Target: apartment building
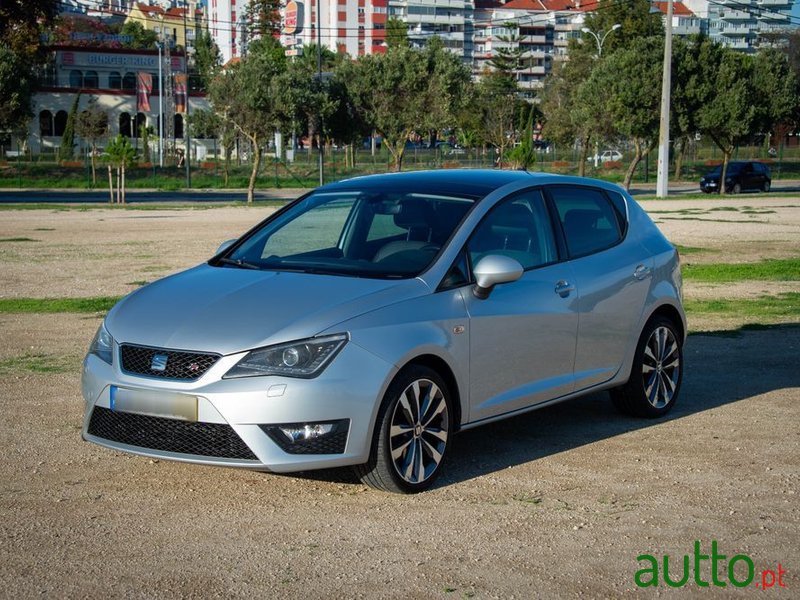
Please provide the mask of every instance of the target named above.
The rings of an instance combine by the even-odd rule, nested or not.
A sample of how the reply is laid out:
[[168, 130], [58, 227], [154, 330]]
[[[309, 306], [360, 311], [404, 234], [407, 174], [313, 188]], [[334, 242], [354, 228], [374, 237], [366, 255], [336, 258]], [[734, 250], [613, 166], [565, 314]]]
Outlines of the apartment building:
[[705, 32], [714, 40], [734, 49], [747, 52], [753, 52], [757, 50], [761, 36], [766, 33], [771, 33], [794, 26], [790, 19], [793, 0], [682, 0], [685, 7], [700, 19]]

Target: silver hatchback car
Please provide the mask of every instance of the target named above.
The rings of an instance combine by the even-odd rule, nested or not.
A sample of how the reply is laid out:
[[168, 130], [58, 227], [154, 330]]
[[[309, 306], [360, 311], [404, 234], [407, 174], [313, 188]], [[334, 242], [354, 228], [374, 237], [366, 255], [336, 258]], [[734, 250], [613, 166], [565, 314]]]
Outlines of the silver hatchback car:
[[660, 417], [672, 408], [680, 390], [686, 325], [681, 299], [679, 255], [635, 201], [616, 185], [588, 179], [521, 172], [447, 170], [362, 177], [323, 186], [283, 208], [235, 241], [226, 242], [208, 262], [143, 287], [121, 300], [109, 313], [93, 340], [83, 365], [82, 390], [86, 405], [83, 438], [103, 446], [158, 458], [277, 472], [289, 472], [352, 465], [365, 484], [392, 492], [419, 492], [436, 480], [454, 433], [580, 395], [608, 389], [619, 410], [643, 417]]

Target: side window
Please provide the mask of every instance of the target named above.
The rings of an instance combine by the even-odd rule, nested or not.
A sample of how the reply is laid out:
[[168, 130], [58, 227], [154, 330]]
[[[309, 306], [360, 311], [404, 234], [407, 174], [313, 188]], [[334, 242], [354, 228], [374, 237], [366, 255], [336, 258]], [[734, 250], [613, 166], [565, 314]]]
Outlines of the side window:
[[476, 229], [467, 245], [470, 261], [473, 266], [483, 257], [490, 254], [498, 254], [508, 256], [520, 262], [524, 269], [530, 269], [557, 261], [556, 245], [547, 210], [540, 190], [527, 190], [504, 200], [490, 211]]
[[621, 230], [622, 237], [624, 237], [627, 230], [628, 223], [627, 210], [627, 204], [625, 199], [622, 194], [611, 191], [607, 191], [607, 194], [611, 200], [613, 208]]
[[563, 228], [570, 257], [587, 255], [610, 247], [618, 242], [623, 236], [615, 210], [600, 190], [585, 187], [553, 186], [549, 190]]

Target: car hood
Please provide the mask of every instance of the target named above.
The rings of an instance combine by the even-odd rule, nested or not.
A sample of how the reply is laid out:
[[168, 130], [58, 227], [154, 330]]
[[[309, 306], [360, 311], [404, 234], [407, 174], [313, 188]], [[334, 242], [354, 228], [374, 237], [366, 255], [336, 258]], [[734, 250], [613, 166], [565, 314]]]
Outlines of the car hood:
[[118, 343], [132, 343], [158, 347], [229, 354], [281, 342], [313, 336], [343, 321], [378, 308], [428, 293], [429, 289], [421, 279], [387, 280], [215, 267], [205, 264], [153, 283], [134, 292], [119, 302], [108, 314], [105, 325]]

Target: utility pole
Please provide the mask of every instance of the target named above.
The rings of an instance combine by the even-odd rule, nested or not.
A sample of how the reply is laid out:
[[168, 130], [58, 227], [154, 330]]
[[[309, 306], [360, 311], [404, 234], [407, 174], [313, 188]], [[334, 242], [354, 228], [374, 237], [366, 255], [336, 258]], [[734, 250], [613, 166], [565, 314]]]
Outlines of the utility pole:
[[184, 13], [183, 17], [184, 25], [184, 71], [186, 78], [186, 92], [184, 122], [185, 150], [185, 161], [186, 187], [191, 189], [190, 149], [191, 140], [189, 132], [190, 98], [189, 65], [189, 42], [187, 32], [187, 16], [189, 9], [189, 0], [184, 0]]
[[163, 101], [163, 88], [164, 84], [163, 73], [163, 66], [162, 47], [161, 34], [159, 31], [159, 39], [156, 44], [158, 49], [158, 64], [159, 98], [159, 113], [158, 122], [159, 144], [159, 165], [163, 170], [164, 164], [164, 147], [163, 140], [164, 136]]
[[669, 130], [671, 79], [671, 59], [673, 4], [673, 0], [667, 0], [667, 15], [665, 31], [664, 57], [663, 62], [661, 107], [659, 141], [656, 197], [664, 198], [668, 196], [669, 158]]
[[[322, 59], [321, 36], [321, 1], [317, 0], [316, 5], [317, 50], [317, 63], [318, 71], [317, 75], [319, 85], [322, 86]], [[324, 185], [324, 173], [323, 122], [322, 113], [318, 114], [319, 128], [319, 185]]]

